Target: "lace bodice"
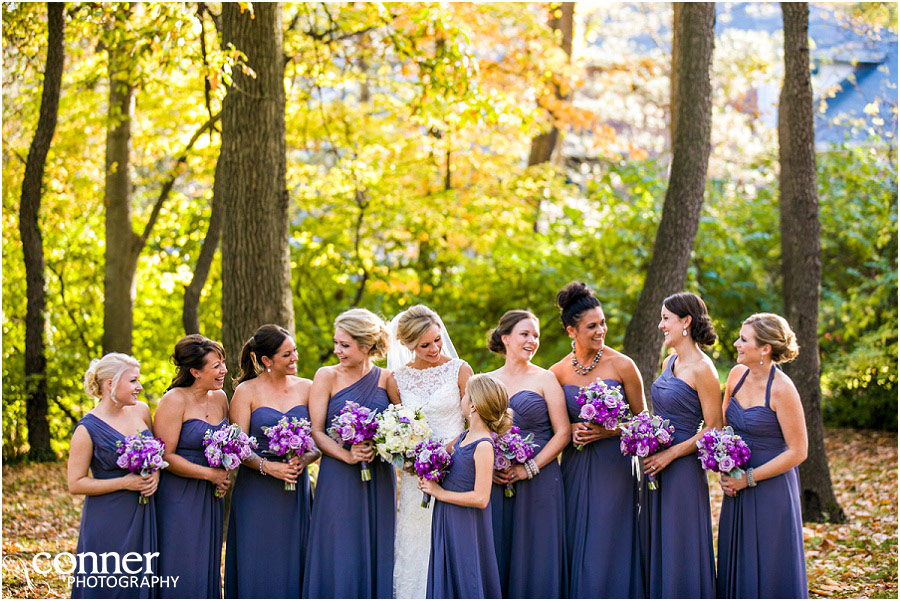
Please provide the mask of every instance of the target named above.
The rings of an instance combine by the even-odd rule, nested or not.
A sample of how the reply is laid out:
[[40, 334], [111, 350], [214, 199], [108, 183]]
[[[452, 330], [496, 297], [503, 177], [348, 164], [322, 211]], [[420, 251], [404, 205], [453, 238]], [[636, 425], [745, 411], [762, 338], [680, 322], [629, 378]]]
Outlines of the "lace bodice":
[[406, 406], [421, 408], [435, 435], [447, 442], [463, 430], [463, 422], [460, 409], [460, 395], [458, 385], [459, 370], [464, 361], [460, 359], [452, 359], [441, 365], [424, 369], [415, 369], [405, 365], [393, 372], [398, 386], [402, 404]]
[[[417, 477], [403, 472], [400, 480], [394, 561], [394, 598], [425, 598], [431, 537], [431, 519], [434, 502], [427, 509], [421, 507], [422, 493], [417, 489]], [[448, 443], [463, 430], [464, 425], [460, 409], [460, 394], [458, 386], [459, 369], [465, 361], [452, 359], [441, 365], [421, 370], [405, 366], [393, 371], [398, 386], [402, 404], [407, 406], [421, 408], [435, 435]]]

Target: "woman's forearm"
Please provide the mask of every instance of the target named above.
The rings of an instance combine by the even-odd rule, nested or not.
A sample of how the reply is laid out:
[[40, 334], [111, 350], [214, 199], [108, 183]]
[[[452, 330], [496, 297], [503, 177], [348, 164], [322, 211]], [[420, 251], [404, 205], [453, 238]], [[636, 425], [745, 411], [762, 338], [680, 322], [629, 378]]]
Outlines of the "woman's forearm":
[[85, 476], [73, 482], [69, 482], [69, 493], [74, 494], [93, 496], [106, 494], [122, 490], [127, 490], [125, 483], [126, 476], [106, 479], [97, 479], [89, 476]]

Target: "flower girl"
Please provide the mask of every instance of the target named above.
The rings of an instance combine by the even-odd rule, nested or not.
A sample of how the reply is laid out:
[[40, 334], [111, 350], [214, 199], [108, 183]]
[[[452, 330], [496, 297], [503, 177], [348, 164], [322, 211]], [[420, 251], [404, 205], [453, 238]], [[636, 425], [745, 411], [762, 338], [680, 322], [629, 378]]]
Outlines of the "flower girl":
[[494, 460], [493, 434], [503, 435], [513, 423], [508, 408], [508, 395], [504, 384], [492, 376], [481, 374], [469, 378], [462, 404], [469, 426], [450, 446], [453, 461], [442, 485], [420, 477], [419, 488], [436, 499], [432, 525], [432, 542], [426, 594], [428, 598], [497, 598], [501, 596], [498, 566], [494, 549], [491, 516], [489, 508]]

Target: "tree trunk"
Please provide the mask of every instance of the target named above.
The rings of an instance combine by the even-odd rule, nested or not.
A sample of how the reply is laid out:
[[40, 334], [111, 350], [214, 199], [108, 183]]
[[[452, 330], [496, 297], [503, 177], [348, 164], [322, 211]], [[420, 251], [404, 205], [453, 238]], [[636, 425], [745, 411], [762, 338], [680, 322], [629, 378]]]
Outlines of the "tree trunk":
[[[555, 124], [551, 124], [550, 129], [532, 138], [528, 161], [528, 166], [549, 162], [552, 158], [559, 139], [559, 131]], [[557, 17], [554, 9], [548, 24], [551, 30], [562, 32], [561, 47], [569, 58], [571, 59], [575, 2], [562, 2], [559, 8], [561, 15]], [[541, 209], [541, 198], [537, 197], [535, 201], [536, 208], [532, 231], [537, 232]], [[556, 83], [555, 90], [557, 98], [562, 99], [566, 96], [562, 94], [560, 86]]]
[[799, 467], [802, 515], [805, 521], [845, 521], [845, 515], [834, 495], [824, 443], [824, 431], [820, 401], [820, 368], [817, 331], [819, 292], [821, 281], [820, 228], [818, 209], [814, 137], [813, 99], [811, 86], [808, 37], [808, 3], [783, 3], [785, 75], [780, 98], [778, 131], [780, 168], [779, 172], [783, 287], [785, 316], [796, 332], [801, 353], [786, 369], [800, 393], [804, 410], [809, 440], [808, 458]]
[[217, 249], [223, 226], [223, 200], [220, 174], [221, 156], [216, 165], [214, 179], [210, 218], [206, 236], [202, 244], [200, 253], [190, 283], [185, 289], [182, 320], [185, 334], [200, 333], [199, 314], [199, 302]]
[[128, 79], [128, 69], [119, 65], [127, 59], [119, 55], [119, 49], [112, 45], [109, 49], [109, 96], [105, 167], [105, 248], [103, 353], [116, 352], [131, 353], [138, 237], [134, 232], [132, 224], [130, 162], [131, 132], [130, 128], [133, 109], [133, 88]]
[[677, 25], [680, 18], [679, 14], [683, 6], [681, 2], [673, 2], [672, 40], [670, 74], [670, 88], [669, 121], [670, 145], [674, 148], [677, 120], [676, 120], [678, 96], [678, 79], [675, 75], [678, 71], [678, 62], [680, 42], [679, 31]]
[[714, 39], [715, 12], [713, 3], [684, 3], [677, 12], [675, 24], [679, 40], [678, 55], [675, 59], [677, 70], [673, 75], [681, 97], [674, 116], [677, 122], [677, 136], [673, 145], [673, 156], [668, 187], [649, 267], [636, 309], [627, 327], [624, 342], [624, 351], [637, 363], [649, 398], [650, 385], [658, 370], [662, 337], [657, 328], [660, 308], [665, 297], [683, 288], [701, 212], [710, 147], [711, 117], [711, 93], [710, 70]]
[[65, 7], [63, 3], [48, 3], [48, 47], [38, 125], [27, 156], [20, 200], [19, 225], [25, 265], [27, 306], [25, 324], [25, 354], [24, 359], [26, 402], [26, 417], [30, 458], [37, 460], [53, 458], [47, 417], [48, 405], [46, 381], [46, 359], [44, 351], [44, 320], [45, 302], [44, 255], [38, 217], [40, 207], [46, 159], [56, 127], [64, 59]]
[[[554, 13], [548, 23], [551, 30], [562, 32], [561, 47], [569, 58], [572, 53], [572, 47], [574, 12], [575, 2], [563, 2], [559, 8], [562, 14], [558, 17]], [[552, 124], [550, 130], [544, 132], [532, 139], [528, 162], [529, 166], [547, 162], [551, 160], [559, 135], [559, 130]], [[560, 99], [564, 98], [560, 86], [556, 83], [555, 88], [556, 97]]]
[[221, 179], [224, 214], [222, 249], [222, 334], [231, 373], [237, 374], [239, 352], [244, 341], [263, 323], [276, 323], [292, 331], [294, 326], [290, 279], [290, 257], [288, 241], [288, 194], [286, 189], [285, 96], [283, 81], [283, 47], [280, 3], [254, 3], [252, 10], [242, 10], [237, 3], [222, 3], [223, 44], [232, 44], [247, 56], [247, 64], [257, 75], [252, 78], [237, 68], [224, 100], [222, 115], [222, 142], [217, 179]]

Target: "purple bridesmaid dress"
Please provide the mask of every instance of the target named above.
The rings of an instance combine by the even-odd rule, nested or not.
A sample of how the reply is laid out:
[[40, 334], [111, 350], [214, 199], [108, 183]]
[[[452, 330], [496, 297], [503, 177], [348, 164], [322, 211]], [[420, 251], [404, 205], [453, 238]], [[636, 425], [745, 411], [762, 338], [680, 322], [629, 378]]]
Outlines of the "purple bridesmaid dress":
[[[160, 588], [160, 598], [221, 598], [222, 592], [220, 572], [223, 534], [224, 500], [215, 497], [215, 488], [209, 481], [193, 478], [185, 478], [163, 470], [156, 495], [159, 549], [159, 570], [161, 577], [178, 577], [175, 587]], [[203, 437], [207, 430], [213, 430], [228, 423], [226, 419], [215, 425], [194, 417], [182, 423], [176, 454], [197, 465], [209, 466], [204, 451]]]
[[[718, 537], [718, 573], [717, 590], [719, 598], [808, 598], [808, 590], [803, 540], [798, 474], [796, 467], [778, 476], [759, 481], [756, 487], [742, 489], [736, 497], [724, 496], [720, 517]], [[749, 446], [752, 455], [746, 467], [756, 468], [783, 452], [787, 447], [775, 413], [770, 407], [770, 391], [776, 369], [773, 365], [767, 384], [764, 405], [744, 409], [734, 398], [749, 372], [745, 372], [734, 390], [726, 411], [726, 421]]]
[[[311, 509], [311, 493], [308, 470], [304, 470], [298, 477], [295, 491], [285, 491], [284, 481], [242, 465], [232, 493], [226, 549], [225, 572], [225, 598], [299, 598], [302, 587]], [[257, 453], [268, 461], [284, 461], [283, 457], [272, 455], [268, 450], [268, 439], [261, 428], [273, 426], [283, 417], [309, 420], [308, 408], [304, 405], [297, 405], [285, 413], [270, 407], [259, 407], [251, 413], [249, 434], [256, 437], [258, 444]]]
[[[504, 486], [493, 484], [491, 502], [494, 543], [498, 561], [503, 598], [567, 598], [567, 568], [565, 542], [565, 510], [562, 481], [559, 463], [554, 459], [541, 469], [540, 473], [531, 480], [523, 480], [515, 483], [516, 495], [510, 498], [504, 497]], [[523, 436], [533, 432], [538, 453], [553, 435], [552, 428], [545, 399], [535, 391], [523, 390], [509, 397], [509, 406], [514, 410], [514, 425], [520, 428]]]
[[[76, 553], [118, 553], [120, 558], [131, 552], [143, 554], [157, 552], [156, 495], [151, 496], [146, 504], [140, 504], [138, 491], [120, 490], [100, 495], [86, 495], [82, 512]], [[92, 414], [88, 414], [77, 423], [85, 427], [92, 440], [93, 452], [90, 468], [93, 478], [101, 480], [125, 476], [129, 472], [117, 466], [116, 441], [124, 441], [125, 437], [105, 422]], [[88, 586], [90, 579], [80, 580], [81, 574], [72, 574], [76, 577], [71, 593], [71, 598], [155, 598], [158, 593], [156, 587], [126, 587]], [[151, 561], [152, 575], [158, 575], [158, 561]], [[144, 430], [143, 434], [150, 435], [150, 430]]]
[[[696, 455], [691, 454], [674, 460], [657, 475], [658, 490], [644, 490], [647, 509], [646, 536], [648, 536], [645, 563], [647, 575], [647, 596], [653, 598], [715, 598], [716, 594], [711, 515], [707, 478]], [[694, 437], [703, 418], [699, 397], [696, 391], [682, 380], [674, 376], [673, 367], [677, 358], [675, 354], [651, 388], [654, 413], [669, 420], [675, 429], [673, 445]]]
[[[499, 598], [501, 594], [499, 575], [493, 540], [490, 505], [485, 510], [436, 501], [432, 521], [432, 541], [426, 593], [427, 598], [465, 599], [470, 598]], [[455, 440], [452, 466], [441, 484], [447, 491], [466, 492], [474, 490], [475, 476], [474, 451], [480, 443], [487, 442], [494, 451], [491, 438], [481, 438], [464, 446], [460, 445], [466, 434], [466, 430]]]
[[[351, 465], [323, 454], [315, 492], [302, 592], [303, 598], [391, 598], [393, 591], [393, 565], [396, 506], [396, 473], [391, 465], [377, 458], [370, 464], [371, 481], [361, 481], [359, 465]], [[380, 412], [387, 408], [390, 402], [386, 391], [378, 386], [381, 368], [373, 367], [366, 376], [335, 394], [327, 404], [326, 429], [330, 426], [333, 417], [342, 410], [348, 400]]]
[[[620, 452], [620, 437], [614, 436], [586, 444], [580, 452], [570, 443], [563, 452], [561, 464], [566, 508], [566, 548], [569, 567], [568, 593], [571, 598], [645, 598], [638, 522], [639, 502], [637, 481], [632, 472], [631, 459]], [[575, 401], [581, 387], [567, 384], [564, 388], [569, 419], [573, 423], [583, 421], [579, 416], [581, 406]], [[607, 378], [606, 384], [622, 389], [622, 383]]]

